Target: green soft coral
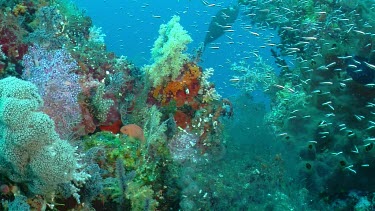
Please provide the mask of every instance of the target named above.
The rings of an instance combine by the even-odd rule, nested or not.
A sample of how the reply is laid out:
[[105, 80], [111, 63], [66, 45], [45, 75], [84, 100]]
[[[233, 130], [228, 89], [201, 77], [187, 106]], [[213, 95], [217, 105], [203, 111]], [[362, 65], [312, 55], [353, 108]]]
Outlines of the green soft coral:
[[151, 65], [145, 67], [146, 71], [151, 81], [153, 86], [155, 87], [164, 83], [171, 77], [172, 80], [176, 79], [180, 73], [180, 69], [182, 68], [184, 61], [188, 59], [187, 55], [183, 53], [187, 46], [192, 40], [192, 39], [179, 23], [181, 17], [177, 16], [173, 16], [171, 20], [166, 24], [161, 24], [159, 31], [159, 36], [155, 42], [151, 52], [154, 63]]
[[94, 114], [95, 118], [99, 120], [100, 123], [102, 123], [106, 121], [107, 120], [107, 116], [110, 110], [110, 108], [114, 103], [115, 102], [111, 99], [108, 99], [104, 97], [105, 93], [105, 88], [104, 84], [100, 84], [97, 89], [95, 95], [93, 96], [91, 104], [94, 110]]
[[118, 158], [124, 160], [125, 166], [128, 169], [136, 169], [137, 165], [138, 165], [137, 161], [138, 161], [142, 158], [140, 154], [141, 148], [139, 141], [135, 140], [123, 135], [116, 135], [109, 132], [103, 131], [105, 132], [100, 132], [93, 134], [95, 135], [87, 136], [84, 139], [85, 147], [87, 150], [93, 147], [100, 147], [106, 149], [107, 152], [106, 157], [106, 161], [110, 164], [108, 165], [113, 165]]
[[[114, 177], [106, 179], [105, 185], [107, 193], [113, 200], [122, 204], [126, 197], [131, 205], [131, 210], [155, 210], [158, 203], [154, 198], [154, 192], [152, 189], [152, 185], [160, 175], [160, 171], [157, 159], [150, 159], [145, 155], [148, 153], [145, 145], [143, 145], [137, 140], [124, 135], [116, 135], [109, 132], [99, 132], [84, 138], [84, 145], [86, 150], [95, 147], [99, 147], [105, 149], [106, 153], [105, 158], [106, 163], [102, 163], [102, 168]], [[120, 186], [118, 184], [118, 179], [116, 180], [114, 174], [118, 178], [119, 167], [117, 162], [121, 160], [124, 170], [128, 173], [123, 177], [128, 177], [130, 181], [126, 181], [127, 186], [125, 194], [121, 192]], [[135, 175], [134, 179], [127, 175], [131, 175], [133, 171]], [[129, 206], [125, 203], [126, 206]]]
[[151, 187], [151, 186], [144, 185], [141, 183], [133, 181], [129, 183], [127, 191], [127, 198], [130, 199], [131, 203], [132, 210], [143, 210], [147, 211], [152, 210], [156, 210], [158, 205], [158, 202], [153, 198], [154, 196], [154, 192]]
[[[112, 174], [114, 169], [112, 167], [118, 158], [124, 161], [124, 165], [127, 171], [135, 170], [137, 173], [137, 179], [138, 179], [147, 183], [155, 181], [159, 173], [155, 169], [157, 168], [158, 162], [157, 160], [151, 160], [147, 158], [146, 154], [148, 153], [146, 147], [137, 140], [124, 135], [116, 135], [109, 132], [99, 132], [89, 136], [84, 137], [85, 149], [87, 150], [94, 147], [99, 147], [105, 149], [106, 153], [106, 163], [104, 168], [108, 168], [107, 170]], [[158, 146], [155, 144], [156, 148]]]

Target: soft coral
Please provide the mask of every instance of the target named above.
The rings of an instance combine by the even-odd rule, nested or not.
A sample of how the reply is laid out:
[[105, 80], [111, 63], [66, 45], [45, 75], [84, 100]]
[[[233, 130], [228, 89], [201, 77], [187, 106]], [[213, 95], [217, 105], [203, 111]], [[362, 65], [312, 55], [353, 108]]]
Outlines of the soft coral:
[[17, 19], [12, 15], [7, 14], [9, 15], [0, 15], [1, 22], [0, 23], [0, 43], [2, 52], [8, 57], [11, 62], [15, 63], [21, 60], [23, 56], [27, 51], [28, 47], [22, 40], [23, 35], [27, 33], [26, 32], [23, 28], [21, 28], [17, 22]]

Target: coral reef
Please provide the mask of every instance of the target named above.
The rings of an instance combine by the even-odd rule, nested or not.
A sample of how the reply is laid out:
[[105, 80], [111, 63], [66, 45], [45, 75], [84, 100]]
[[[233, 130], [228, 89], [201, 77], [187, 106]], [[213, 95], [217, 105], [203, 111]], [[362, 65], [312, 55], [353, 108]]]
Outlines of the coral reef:
[[[369, 1], [289, 1], [275, 2], [267, 5], [260, 2], [240, 1], [246, 5], [246, 14], [254, 14], [252, 21], [258, 23], [267, 24], [278, 29], [278, 34], [281, 40], [277, 48], [272, 50], [276, 63], [281, 70], [278, 77], [271, 76], [272, 81], [271, 86], [264, 84], [262, 88], [270, 87], [267, 93], [271, 100], [271, 111], [267, 116], [267, 120], [278, 138], [296, 150], [300, 160], [296, 165], [299, 170], [298, 179], [316, 199], [324, 202], [325, 206], [337, 209], [340, 199], [354, 200], [350, 192], [357, 191], [364, 191], [372, 195], [375, 185], [372, 181], [374, 167], [370, 164], [373, 157], [374, 132], [373, 128], [374, 68], [374, 48], [372, 35], [374, 31], [369, 25], [373, 24], [374, 11], [370, 10], [373, 3]], [[357, 196], [356, 203], [347, 203], [339, 209], [355, 209], [354, 204], [366, 201]], [[282, 21], [279, 17], [286, 12], [279, 6], [281, 2], [285, 8], [293, 8]], [[293, 63], [288, 62], [287, 57], [292, 57]], [[243, 89], [252, 89], [251, 85]], [[319, 207], [318, 203], [313, 206]], [[337, 17], [346, 17], [342, 19]]]
[[0, 78], [0, 209], [17, 210], [117, 210], [177, 210], [182, 203], [181, 188], [177, 185], [181, 170], [193, 163], [198, 165], [220, 159], [225, 151], [222, 120], [222, 116], [231, 117], [234, 112], [230, 100], [222, 100], [210, 78], [214, 69], [203, 69], [189, 58], [185, 51], [192, 39], [179, 23], [181, 17], [175, 16], [167, 23], [160, 26], [159, 35], [151, 51], [153, 64], [138, 69], [128, 58], [107, 51], [102, 30], [92, 24], [92, 19], [68, 1], [12, 1], [0, 1]]

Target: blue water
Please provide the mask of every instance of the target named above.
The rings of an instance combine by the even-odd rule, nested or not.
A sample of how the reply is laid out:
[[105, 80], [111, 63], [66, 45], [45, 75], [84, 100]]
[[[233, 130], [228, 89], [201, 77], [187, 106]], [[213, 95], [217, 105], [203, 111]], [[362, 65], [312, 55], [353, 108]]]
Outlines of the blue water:
[[[180, 22], [184, 29], [188, 31], [193, 41], [188, 47], [188, 52], [193, 55], [195, 51], [202, 44], [212, 17], [221, 9], [230, 5], [235, 1], [211, 1], [215, 6], [207, 6], [201, 1], [191, 1], [185, 0], [175, 1], [126, 1], [116, 0], [112, 1], [102, 0], [93, 2], [89, 0], [76, 0], [75, 3], [81, 8], [86, 10], [86, 14], [92, 18], [94, 26], [102, 27], [103, 32], [106, 34], [105, 40], [108, 50], [114, 52], [118, 55], [124, 55], [138, 66], [147, 64], [151, 64], [151, 59], [150, 51], [158, 35], [159, 26], [169, 21], [173, 15], [179, 15], [181, 18]], [[214, 42], [214, 46], [220, 46], [220, 49], [206, 49], [202, 57], [202, 62], [199, 64], [204, 68], [212, 67], [216, 70], [212, 80], [216, 85], [218, 91], [225, 98], [237, 93], [237, 90], [232, 87], [227, 79], [234, 74], [230, 69], [230, 65], [234, 62], [238, 62], [245, 57], [251, 57], [246, 60], [250, 66], [255, 58], [251, 52], [258, 50], [264, 61], [268, 61], [269, 64], [274, 64], [274, 60], [271, 56], [269, 47], [265, 48], [258, 48], [264, 44], [264, 38], [252, 35], [239, 26], [250, 20], [240, 15], [232, 28], [235, 32], [228, 32]], [[261, 31], [254, 25], [253, 32], [261, 32], [265, 36], [272, 33], [275, 34], [274, 43], [278, 41], [277, 33], [274, 31]], [[255, 93], [256, 99], [263, 101], [265, 97], [260, 93]], [[234, 44], [228, 44], [226, 43], [234, 40]]]

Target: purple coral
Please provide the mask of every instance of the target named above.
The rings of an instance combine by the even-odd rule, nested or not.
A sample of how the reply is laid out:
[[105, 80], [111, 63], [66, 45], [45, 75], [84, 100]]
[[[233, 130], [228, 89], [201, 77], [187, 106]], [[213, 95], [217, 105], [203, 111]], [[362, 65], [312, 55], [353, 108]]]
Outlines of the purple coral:
[[76, 62], [65, 49], [61, 49], [48, 51], [36, 45], [30, 47], [28, 53], [23, 58], [24, 71], [23, 78], [33, 83], [38, 87], [39, 93], [42, 97], [44, 101], [43, 111], [47, 114], [54, 120], [57, 131], [61, 138], [66, 139], [72, 136], [74, 127], [81, 121], [81, 113], [77, 98], [81, 90], [79, 82], [79, 78], [74, 72], [78, 67]]

